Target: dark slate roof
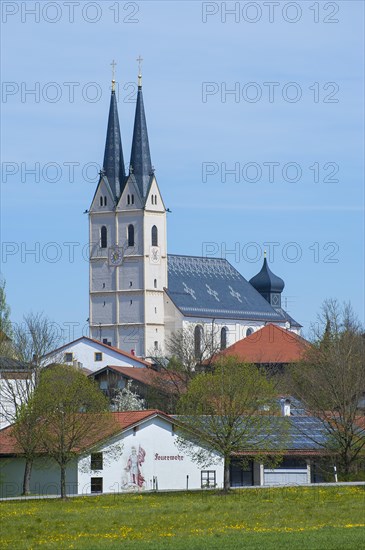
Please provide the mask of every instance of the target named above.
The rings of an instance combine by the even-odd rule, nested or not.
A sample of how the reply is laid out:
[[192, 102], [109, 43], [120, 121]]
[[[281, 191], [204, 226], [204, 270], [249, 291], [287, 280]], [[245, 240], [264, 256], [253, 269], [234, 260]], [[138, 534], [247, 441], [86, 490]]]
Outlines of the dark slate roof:
[[225, 259], [172, 255], [168, 255], [168, 288], [166, 292], [177, 308], [186, 316], [206, 317], [236, 319], [260, 320], [268, 322], [286, 322], [283, 310], [277, 312], [230, 263]]
[[32, 368], [30, 364], [15, 359], [4, 356], [0, 356], [0, 371], [23, 371], [27, 370], [27, 371]]
[[130, 172], [135, 177], [140, 194], [143, 199], [146, 197], [149, 187], [151, 178], [153, 171], [150, 152], [149, 143], [146, 120], [143, 101], [142, 86], [138, 86], [138, 90], [134, 125], [130, 165]]
[[268, 265], [266, 257], [264, 259], [263, 265], [259, 273], [250, 279], [250, 284], [259, 292], [282, 292], [284, 288], [285, 284], [283, 280], [279, 277], [274, 274], [270, 269]]
[[106, 176], [114, 198], [116, 201], [120, 198], [121, 192], [125, 182], [125, 171], [121, 137], [116, 99], [114, 90], [112, 91], [110, 105], [107, 132], [105, 149], [103, 165], [103, 169]]

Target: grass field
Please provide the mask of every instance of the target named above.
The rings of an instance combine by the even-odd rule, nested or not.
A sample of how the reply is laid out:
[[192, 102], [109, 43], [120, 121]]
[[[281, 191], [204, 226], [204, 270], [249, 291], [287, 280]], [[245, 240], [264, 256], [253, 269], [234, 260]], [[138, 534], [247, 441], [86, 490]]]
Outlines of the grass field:
[[319, 487], [318, 486], [237, 490], [225, 496], [210, 492], [109, 495], [68, 499], [11, 501], [0, 503], [1, 535], [0, 547], [19, 550], [40, 548], [60, 549], [69, 548], [90, 550], [99, 549], [133, 548], [154, 550], [170, 547], [176, 549], [259, 549], [330, 550], [359, 549], [365, 545], [365, 487]]

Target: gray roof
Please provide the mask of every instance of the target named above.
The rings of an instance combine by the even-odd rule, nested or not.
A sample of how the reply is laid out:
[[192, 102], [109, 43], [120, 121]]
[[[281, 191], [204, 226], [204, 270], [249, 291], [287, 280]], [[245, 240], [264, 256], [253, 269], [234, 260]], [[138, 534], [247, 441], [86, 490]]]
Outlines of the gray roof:
[[30, 364], [8, 357], [4, 356], [0, 356], [0, 371], [21, 371], [30, 370], [33, 368]]
[[142, 198], [145, 199], [149, 188], [153, 171], [150, 152], [148, 134], [143, 100], [142, 87], [139, 85], [138, 90], [136, 107], [134, 125], [130, 163], [130, 174], [133, 174], [136, 180], [139, 191]]
[[186, 316], [235, 319], [259, 320], [269, 322], [286, 322], [287, 314], [281, 309], [276, 311], [261, 295], [228, 261], [224, 259], [174, 255], [168, 255], [168, 288], [166, 292], [177, 308]]
[[122, 189], [125, 183], [125, 175], [124, 162], [118, 114], [115, 92], [112, 90], [110, 105], [107, 132], [105, 149], [103, 165], [103, 169], [108, 181], [114, 200], [118, 200], [120, 197]]

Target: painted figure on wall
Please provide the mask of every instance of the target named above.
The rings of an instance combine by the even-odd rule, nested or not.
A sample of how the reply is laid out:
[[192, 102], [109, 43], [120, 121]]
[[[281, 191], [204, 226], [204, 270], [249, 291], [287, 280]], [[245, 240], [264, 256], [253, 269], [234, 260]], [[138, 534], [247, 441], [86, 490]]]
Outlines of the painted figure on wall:
[[145, 480], [142, 474], [141, 467], [145, 459], [146, 452], [139, 444], [138, 453], [135, 446], [131, 447], [131, 452], [128, 459], [125, 471], [129, 473], [129, 481], [126, 482], [130, 486], [134, 486], [139, 488], [143, 487]]

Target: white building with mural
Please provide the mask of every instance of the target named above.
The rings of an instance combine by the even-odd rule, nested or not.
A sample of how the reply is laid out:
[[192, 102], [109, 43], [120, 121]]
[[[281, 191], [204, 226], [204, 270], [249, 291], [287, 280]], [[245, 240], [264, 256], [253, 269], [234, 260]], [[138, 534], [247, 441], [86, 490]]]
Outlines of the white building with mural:
[[163, 351], [166, 339], [172, 332], [188, 326], [194, 326], [196, 343], [198, 347], [205, 331], [214, 322], [222, 348], [232, 344], [268, 323], [273, 323], [298, 333], [301, 326], [282, 308], [281, 297], [285, 282], [272, 273], [265, 258], [261, 271], [248, 282], [226, 259], [177, 255], [168, 255], [166, 209], [156, 178], [151, 158], [142, 90], [142, 78], [139, 74], [135, 118], [128, 175], [125, 169], [116, 98], [113, 80], [103, 167], [97, 188], [89, 210], [90, 265], [89, 318], [90, 336], [142, 357], [147, 357]]
[[[190, 454], [182, 449], [178, 442], [179, 419], [156, 410], [113, 413], [117, 425], [107, 437], [101, 433], [91, 441], [87, 452], [78, 456], [68, 465], [66, 473], [66, 494], [77, 494], [139, 492], [154, 490], [179, 490], [223, 487], [223, 459], [216, 452], [210, 455], [211, 459], [203, 465], [193, 461]], [[248, 454], [245, 449], [231, 457], [230, 474], [230, 484], [232, 488], [266, 485], [296, 485], [322, 481], [316, 471], [316, 460], [323, 456], [323, 443], [325, 435], [322, 424], [318, 419], [297, 414], [290, 415], [290, 408], [282, 413], [290, 418], [290, 439], [281, 464], [274, 469], [267, 468], [262, 462], [262, 450], [257, 461], [249, 451], [250, 460], [241, 461]], [[0, 466], [1, 470], [0, 497], [11, 497], [21, 495], [25, 461], [12, 434], [12, 426], [0, 430]], [[31, 493], [43, 495], [60, 494], [60, 471], [55, 462], [41, 454], [33, 463], [30, 487]], [[273, 426], [277, 424], [278, 417], [273, 417]], [[193, 449], [195, 453], [201, 448], [196, 444]], [[310, 434], [305, 437], [304, 428]]]

